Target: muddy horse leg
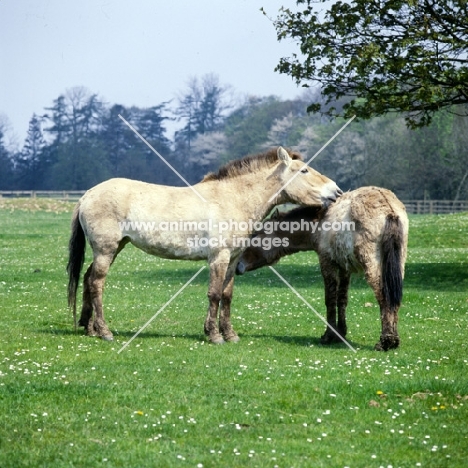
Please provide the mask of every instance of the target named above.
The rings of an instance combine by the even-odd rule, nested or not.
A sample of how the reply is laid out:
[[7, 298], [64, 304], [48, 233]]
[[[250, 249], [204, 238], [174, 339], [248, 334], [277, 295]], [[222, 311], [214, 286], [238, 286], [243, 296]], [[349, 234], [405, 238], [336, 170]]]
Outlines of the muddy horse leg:
[[375, 346], [375, 350], [382, 351], [387, 351], [390, 349], [395, 349], [399, 347], [400, 341], [397, 328], [398, 322], [398, 307], [394, 308], [390, 307], [389, 306], [384, 299], [379, 301], [382, 328], [379, 342]]
[[337, 308], [337, 293], [338, 281], [336, 268], [333, 266], [332, 262], [325, 258], [320, 258], [320, 263], [325, 289], [325, 301], [327, 312], [327, 323], [328, 325], [325, 332], [321, 337], [321, 344], [329, 344], [335, 342], [340, 339], [336, 335], [335, 331], [337, 328], [336, 316]]
[[222, 296], [224, 283], [229, 264], [229, 254], [227, 251], [227, 255], [218, 255], [214, 260], [210, 262], [210, 280], [208, 293], [209, 305], [208, 311], [204, 326], [205, 335], [207, 335], [212, 343], [219, 344], [224, 343], [224, 339], [220, 333], [217, 322], [219, 306]]
[[348, 302], [348, 293], [350, 281], [350, 274], [345, 270], [340, 268], [339, 273], [339, 283], [337, 295], [338, 321], [337, 326], [337, 330], [340, 335], [345, 339], [347, 333], [346, 314], [346, 310]]
[[222, 293], [221, 300], [221, 304], [219, 324], [220, 331], [226, 341], [234, 342], [238, 342], [239, 338], [237, 334], [233, 328], [230, 319], [230, 310], [233, 292], [234, 282], [234, 276], [232, 272], [230, 275], [228, 270], [228, 274], [225, 280], [225, 286]]
[[379, 266], [374, 266], [374, 267], [366, 265], [365, 268], [365, 276], [369, 285], [373, 290], [380, 308], [381, 326], [381, 331], [380, 340], [375, 346], [375, 350], [382, 351], [386, 351], [390, 349], [398, 348], [400, 341], [397, 329], [398, 319], [398, 312], [399, 306], [395, 307], [391, 307], [386, 300], [382, 291], [382, 277]]
[[93, 327], [93, 305], [90, 290], [90, 277], [93, 265], [92, 263], [88, 268], [84, 276], [83, 283], [83, 299], [81, 315], [78, 324], [79, 326], [83, 326], [89, 336], [96, 336], [97, 334]]
[[[113, 336], [106, 323], [104, 318], [102, 297], [106, 276], [113, 259], [113, 255], [96, 255], [94, 259], [89, 277], [89, 293], [95, 314], [94, 320], [91, 320], [88, 324], [88, 334], [95, 336], [99, 336], [103, 339], [109, 341], [113, 340]], [[92, 331], [90, 330], [90, 326], [92, 326]]]
[[[84, 327], [88, 336], [99, 336], [106, 340], [111, 341], [113, 337], [105, 322], [103, 313], [102, 296], [104, 286], [105, 278], [110, 267], [116, 257], [128, 242], [128, 238], [124, 238], [119, 243], [115, 251], [105, 255], [101, 254], [96, 254], [93, 262], [89, 267], [84, 276], [83, 285], [83, 302], [79, 325]], [[93, 319], [93, 309], [96, 313]]]

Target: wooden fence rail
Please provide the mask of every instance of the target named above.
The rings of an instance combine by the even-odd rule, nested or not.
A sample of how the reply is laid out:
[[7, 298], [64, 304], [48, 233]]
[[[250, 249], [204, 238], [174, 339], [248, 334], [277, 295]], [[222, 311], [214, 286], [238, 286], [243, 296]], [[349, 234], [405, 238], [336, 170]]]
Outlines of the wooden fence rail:
[[411, 214], [443, 214], [460, 212], [464, 212], [468, 211], [468, 200], [459, 200], [455, 201], [449, 200], [402, 200], [406, 207], [407, 212]]
[[[402, 200], [409, 214], [443, 214], [461, 212], [468, 212], [468, 200], [459, 200], [455, 201], [449, 200]], [[59, 200], [72, 201], [78, 200], [85, 192], [84, 190], [66, 191], [43, 191], [26, 190], [22, 191], [0, 191], [0, 197], [11, 198], [51, 198]]]
[[58, 200], [71, 201], [77, 201], [85, 192], [85, 190], [67, 191], [58, 191], [26, 190], [20, 191], [0, 191], [0, 197], [11, 198], [50, 198]]

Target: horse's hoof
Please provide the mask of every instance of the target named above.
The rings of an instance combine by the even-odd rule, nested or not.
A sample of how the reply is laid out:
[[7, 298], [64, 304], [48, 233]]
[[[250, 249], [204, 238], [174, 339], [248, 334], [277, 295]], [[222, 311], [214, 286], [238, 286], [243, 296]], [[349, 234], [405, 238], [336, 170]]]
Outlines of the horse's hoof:
[[374, 349], [378, 351], [387, 351], [391, 349], [396, 349], [399, 347], [400, 343], [400, 339], [398, 335], [384, 335], [386, 336], [381, 336], [381, 337], [380, 341], [376, 344]]
[[211, 338], [210, 336], [210, 341], [212, 344], [216, 344], [221, 345], [225, 343], [225, 341], [222, 336], [218, 336], [220, 337], [215, 337]]
[[332, 344], [337, 342], [340, 341], [338, 337], [335, 335], [327, 334], [325, 334], [321, 336], [320, 341], [321, 344], [326, 345]]
[[235, 335], [234, 336], [226, 337], [225, 338], [226, 341], [229, 342], [234, 343], [238, 343], [240, 340], [239, 336]]
[[105, 341], [113, 341], [113, 336], [111, 335], [104, 335], [106, 336], [101, 336], [101, 339]]

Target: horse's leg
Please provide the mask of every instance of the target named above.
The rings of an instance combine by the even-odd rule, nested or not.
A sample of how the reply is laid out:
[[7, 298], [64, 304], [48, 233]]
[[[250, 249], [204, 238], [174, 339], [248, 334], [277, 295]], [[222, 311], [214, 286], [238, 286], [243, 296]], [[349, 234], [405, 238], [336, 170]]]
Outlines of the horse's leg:
[[380, 340], [375, 346], [375, 350], [382, 351], [386, 351], [390, 349], [398, 348], [400, 341], [397, 329], [398, 317], [398, 308], [393, 308], [388, 305], [382, 293], [382, 278], [379, 265], [371, 265], [365, 264], [365, 274], [366, 280], [370, 287], [372, 288], [380, 308], [381, 326], [381, 331]]
[[399, 347], [400, 341], [397, 328], [398, 320], [398, 309], [394, 310], [389, 308], [384, 304], [380, 304], [381, 312], [381, 317], [382, 329], [380, 338], [379, 342], [375, 344], [375, 349], [379, 351], [387, 351], [390, 349], [395, 349]]
[[339, 283], [337, 295], [338, 321], [337, 326], [337, 330], [340, 335], [344, 338], [347, 333], [346, 314], [346, 310], [348, 302], [348, 293], [350, 281], [350, 274], [344, 269], [339, 269]]
[[[104, 318], [102, 296], [105, 282], [105, 278], [112, 262], [113, 255], [105, 255], [100, 254], [95, 255], [91, 270], [89, 277], [89, 293], [95, 314], [94, 321], [90, 321], [88, 325], [88, 334], [94, 336], [96, 335], [105, 340], [111, 341], [113, 336], [106, 323]], [[92, 328], [92, 332], [89, 328], [91, 324]]]
[[397, 328], [398, 322], [398, 311], [399, 307], [390, 307], [382, 296], [381, 291], [378, 293], [374, 291], [380, 307], [381, 325], [382, 328], [379, 342], [375, 346], [375, 350], [382, 351], [387, 351], [390, 349], [395, 349], [399, 347], [400, 339]]
[[[81, 315], [79, 320], [78, 325], [84, 327], [88, 336], [100, 336], [99, 327], [95, 326], [93, 317], [94, 295], [92, 294], [93, 286], [91, 278], [94, 263], [91, 263], [84, 276], [83, 283], [83, 299]], [[130, 240], [126, 238], [121, 240], [116, 251], [113, 255], [111, 263], [112, 264], [118, 254]], [[101, 298], [101, 309], [102, 307], [102, 296]], [[111, 339], [112, 335], [109, 331]]]
[[327, 327], [325, 332], [321, 337], [321, 344], [329, 344], [335, 342], [337, 339], [336, 335], [333, 329], [337, 328], [336, 318], [337, 296], [337, 291], [338, 281], [336, 269], [330, 260], [324, 257], [320, 257], [320, 264], [325, 287], [325, 301], [327, 312]]
[[225, 282], [225, 286], [222, 293], [221, 300], [221, 304], [219, 324], [220, 331], [226, 341], [237, 342], [239, 341], [239, 337], [233, 328], [230, 319], [230, 310], [233, 292], [234, 282], [234, 276], [233, 272], [229, 273], [229, 270]]
[[230, 256], [229, 251], [223, 252], [210, 262], [210, 281], [208, 293], [209, 305], [208, 311], [204, 326], [204, 331], [212, 343], [219, 344], [224, 343], [224, 340], [218, 329], [217, 319], [219, 306], [223, 291], [225, 279], [229, 264]]
[[83, 283], [83, 298], [81, 315], [78, 324], [79, 326], [83, 326], [87, 332], [88, 335], [92, 336], [96, 336], [96, 332], [94, 331], [93, 324], [92, 313], [93, 315], [93, 305], [90, 290], [90, 283], [89, 285], [90, 276], [93, 265], [92, 263], [88, 268], [84, 276]]

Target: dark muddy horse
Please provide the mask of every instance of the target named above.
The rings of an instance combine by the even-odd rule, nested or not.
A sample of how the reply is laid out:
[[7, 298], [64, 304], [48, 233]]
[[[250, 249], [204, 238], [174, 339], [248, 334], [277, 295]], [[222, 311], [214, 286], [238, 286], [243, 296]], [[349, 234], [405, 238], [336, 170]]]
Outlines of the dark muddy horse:
[[[380, 307], [381, 324], [382, 328], [380, 340], [374, 347], [378, 350], [388, 350], [399, 346], [400, 340], [397, 329], [398, 313], [402, 301], [404, 269], [407, 254], [408, 220], [405, 207], [391, 191], [375, 187], [365, 187], [346, 193], [327, 209], [304, 207], [282, 214], [276, 213], [269, 222], [276, 223], [276, 229], [265, 229], [253, 235], [257, 237], [281, 238], [282, 242], [275, 242], [279, 246], [266, 249], [259, 247], [248, 247], [241, 256], [236, 270], [239, 274], [278, 262], [283, 256], [302, 251], [315, 250], [318, 254], [325, 285], [325, 298], [328, 326], [321, 340], [324, 344], [340, 341], [333, 328], [344, 338], [347, 332], [346, 315], [350, 277], [352, 273], [363, 271], [367, 282], [373, 291]], [[303, 220], [309, 222], [309, 229], [302, 229], [291, 232], [292, 223], [299, 223]], [[271, 242], [258, 242], [259, 245], [269, 245]], [[288, 246], [284, 246], [286, 238]], [[310, 222], [315, 223], [311, 228]]]

